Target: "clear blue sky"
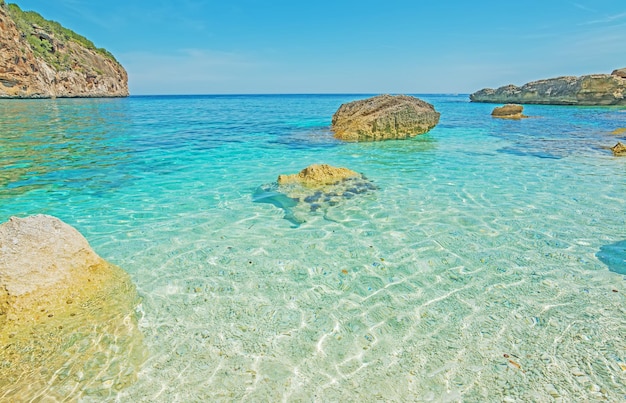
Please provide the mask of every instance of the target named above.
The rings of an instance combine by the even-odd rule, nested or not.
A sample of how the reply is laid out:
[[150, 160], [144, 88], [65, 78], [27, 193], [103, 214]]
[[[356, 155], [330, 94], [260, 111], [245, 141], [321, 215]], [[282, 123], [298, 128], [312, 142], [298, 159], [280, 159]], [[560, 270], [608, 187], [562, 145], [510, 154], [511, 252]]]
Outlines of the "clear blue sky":
[[436, 0], [172, 0], [8, 0], [27, 10], [33, 10], [85, 36], [113, 53], [129, 72], [131, 94], [313, 93], [470, 93], [479, 89], [557, 76], [607, 72], [626, 66], [626, 0], [528, 0], [524, 1]]

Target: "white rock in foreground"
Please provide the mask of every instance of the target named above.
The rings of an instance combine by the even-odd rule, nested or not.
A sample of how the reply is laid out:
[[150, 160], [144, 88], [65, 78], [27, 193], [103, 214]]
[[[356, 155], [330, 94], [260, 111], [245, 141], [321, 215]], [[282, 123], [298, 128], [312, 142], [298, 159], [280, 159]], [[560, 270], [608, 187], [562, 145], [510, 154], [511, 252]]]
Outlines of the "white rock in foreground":
[[77, 400], [89, 396], [98, 398], [109, 394], [111, 388], [120, 389], [131, 383], [145, 358], [141, 334], [138, 329], [134, 310], [139, 302], [136, 290], [127, 273], [98, 256], [79, 232], [55, 217], [39, 215], [21, 219], [14, 217], [0, 226], [0, 347], [0, 396], [8, 401], [37, 399], [44, 395], [50, 398]]

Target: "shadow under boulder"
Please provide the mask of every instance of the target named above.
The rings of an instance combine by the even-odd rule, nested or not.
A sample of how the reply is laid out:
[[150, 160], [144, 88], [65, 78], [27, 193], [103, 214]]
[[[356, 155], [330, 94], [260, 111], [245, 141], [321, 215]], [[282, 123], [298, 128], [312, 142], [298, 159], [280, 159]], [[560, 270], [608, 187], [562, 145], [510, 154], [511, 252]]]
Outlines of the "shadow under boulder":
[[79, 232], [56, 217], [38, 215], [21, 219], [14, 217], [0, 226], [0, 344], [3, 348], [0, 358], [0, 396], [6, 399], [32, 400], [45, 396], [51, 399], [70, 400], [109, 398], [135, 380], [136, 374], [146, 357], [141, 334], [138, 329], [135, 309], [139, 302], [136, 290], [127, 273], [98, 256]]

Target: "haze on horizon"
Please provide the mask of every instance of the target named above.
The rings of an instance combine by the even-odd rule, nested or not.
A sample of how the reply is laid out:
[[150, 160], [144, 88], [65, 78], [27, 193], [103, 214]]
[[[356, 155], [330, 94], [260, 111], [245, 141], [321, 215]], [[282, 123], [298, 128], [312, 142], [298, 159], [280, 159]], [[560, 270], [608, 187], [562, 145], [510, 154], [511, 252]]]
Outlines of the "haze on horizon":
[[26, 10], [32, 10], [73, 30], [112, 52], [128, 71], [131, 94], [353, 93], [470, 93], [482, 88], [522, 83], [549, 77], [610, 72], [614, 69], [626, 67], [626, 3], [622, 0], [562, 0], [517, 2], [444, 0], [437, 2], [402, 0], [319, 1], [315, 2], [239, 0], [225, 1], [182, 0], [178, 1], [112, 0], [93, 2], [78, 0], [6, 0]]

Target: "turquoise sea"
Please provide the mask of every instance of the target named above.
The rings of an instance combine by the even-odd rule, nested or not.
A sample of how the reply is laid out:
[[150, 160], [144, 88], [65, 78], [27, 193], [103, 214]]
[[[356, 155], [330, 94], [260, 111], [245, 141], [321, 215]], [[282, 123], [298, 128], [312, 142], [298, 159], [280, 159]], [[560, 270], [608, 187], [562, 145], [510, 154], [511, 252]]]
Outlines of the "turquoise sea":
[[[244, 95], [240, 96], [164, 96], [111, 99], [0, 100], [0, 223], [14, 215], [51, 214], [79, 229], [99, 255], [129, 272], [142, 300], [136, 314], [148, 356], [132, 386], [117, 387], [114, 373], [97, 385], [78, 376], [50, 385], [50, 395], [64, 393], [67, 400], [139, 402], [268, 401], [418, 401], [431, 402], [626, 401], [626, 157], [614, 157], [608, 148], [626, 136], [611, 132], [626, 125], [625, 107], [525, 106], [526, 120], [495, 120], [489, 115], [495, 105], [470, 103], [466, 95], [418, 95], [442, 113], [438, 127], [411, 140], [348, 144], [333, 139], [329, 126], [332, 115], [341, 104], [366, 95]], [[259, 203], [254, 193], [284, 173], [296, 173], [313, 162], [344, 166], [364, 174], [377, 189], [311, 211], [306, 205], [293, 207], [303, 222], [298, 226], [274, 203]], [[101, 367], [126, 352], [113, 349], [102, 357]]]

